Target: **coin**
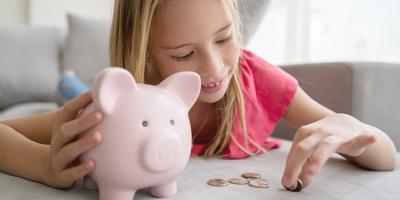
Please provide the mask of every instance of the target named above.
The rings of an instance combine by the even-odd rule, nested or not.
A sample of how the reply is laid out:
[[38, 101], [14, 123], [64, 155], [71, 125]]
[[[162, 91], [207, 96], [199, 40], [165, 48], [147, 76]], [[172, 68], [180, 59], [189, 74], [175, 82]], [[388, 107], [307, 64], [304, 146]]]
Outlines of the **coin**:
[[302, 190], [303, 186], [303, 185], [302, 181], [298, 178], [297, 181], [297, 187], [292, 191], [296, 192], [300, 192]]
[[226, 186], [228, 185], [228, 181], [224, 179], [211, 179], [206, 183], [213, 186], [217, 186], [221, 187], [222, 186]]
[[243, 172], [242, 177], [246, 178], [250, 178], [254, 179], [261, 178], [261, 175], [258, 173], [250, 172], [246, 172], [248, 173], [244, 173]]
[[297, 180], [297, 184], [296, 188], [292, 190], [288, 188], [284, 187], [288, 190], [294, 192], [300, 192], [302, 190], [303, 186], [303, 185], [302, 181], [298, 178]]
[[231, 178], [230, 180], [229, 178], [229, 182], [233, 184], [242, 185], [248, 184], [249, 181], [247, 179], [243, 178]]
[[253, 179], [255, 180], [250, 180], [249, 183], [250, 186], [260, 188], [269, 188], [269, 185], [267, 180], [265, 179]]

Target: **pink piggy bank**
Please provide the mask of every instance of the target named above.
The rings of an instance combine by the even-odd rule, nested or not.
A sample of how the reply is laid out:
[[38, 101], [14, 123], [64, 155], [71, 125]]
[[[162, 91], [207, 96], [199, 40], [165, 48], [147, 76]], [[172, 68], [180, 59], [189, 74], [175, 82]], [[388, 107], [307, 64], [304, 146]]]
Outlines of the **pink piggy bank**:
[[80, 160], [93, 159], [95, 163], [95, 168], [89, 175], [98, 186], [100, 200], [132, 200], [137, 190], [141, 188], [151, 187], [149, 192], [156, 197], [168, 197], [177, 194], [177, 177], [184, 169], [189, 159], [192, 145], [191, 127], [189, 121], [188, 112], [199, 96], [201, 84], [200, 77], [194, 72], [180, 72], [170, 76], [156, 86], [136, 83], [130, 73], [122, 68], [111, 67], [99, 72], [92, 90], [93, 102], [82, 112], [81, 116], [86, 115], [95, 109], [103, 113], [103, 119], [101, 123], [84, 134], [91, 134], [95, 131], [102, 133], [102, 141], [98, 146], [80, 156]]

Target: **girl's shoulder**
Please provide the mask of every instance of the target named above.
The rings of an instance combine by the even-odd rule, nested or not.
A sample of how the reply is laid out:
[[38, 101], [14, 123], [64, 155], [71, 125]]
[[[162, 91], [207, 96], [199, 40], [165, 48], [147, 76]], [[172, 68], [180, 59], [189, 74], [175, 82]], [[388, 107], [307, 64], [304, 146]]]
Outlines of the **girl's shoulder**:
[[296, 82], [294, 77], [287, 73], [279, 67], [270, 63], [261, 57], [250, 51], [244, 49], [241, 54], [239, 67], [240, 67], [241, 74], [243, 75], [243, 78], [252, 78], [256, 80], [254, 81], [259, 81], [259, 77], [263, 78], [265, 80], [273, 79], [276, 84], [279, 80], [283, 81], [287, 80]]
[[255, 90], [256, 93], [260, 93], [266, 95], [280, 95], [285, 94], [289, 95], [297, 89], [298, 83], [296, 79], [288, 73], [283, 70], [279, 67], [272, 64], [268, 62], [264, 59], [250, 51], [246, 50], [243, 50], [241, 55], [239, 68], [240, 69], [242, 88], [245, 92], [251, 92], [251, 90]]
[[[240, 77], [245, 105], [245, 118], [249, 136], [262, 147], [266, 149], [276, 148], [280, 146], [280, 142], [268, 139], [272, 133], [279, 121], [287, 110], [294, 96], [298, 86], [297, 80], [289, 74], [284, 71], [280, 68], [269, 63], [262, 58], [247, 50], [243, 50], [240, 60]], [[245, 142], [243, 135], [239, 113], [235, 111], [235, 116], [233, 122], [233, 133], [237, 141], [243, 146]], [[244, 158], [249, 155], [239, 149], [236, 143], [231, 142], [229, 146], [229, 150], [225, 157], [230, 158]], [[255, 153], [257, 150], [254, 146], [250, 145], [250, 150]]]

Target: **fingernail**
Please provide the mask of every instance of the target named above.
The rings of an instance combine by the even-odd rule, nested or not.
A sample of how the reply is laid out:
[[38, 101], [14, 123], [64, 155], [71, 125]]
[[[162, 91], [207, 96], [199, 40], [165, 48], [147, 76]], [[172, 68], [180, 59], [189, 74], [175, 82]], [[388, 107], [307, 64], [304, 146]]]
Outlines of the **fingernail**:
[[100, 133], [98, 132], [97, 131], [94, 135], [94, 140], [95, 138], [96, 143], [100, 142], [102, 138], [100, 137], [102, 137]]
[[59, 108], [58, 112], [62, 112], [64, 110], [64, 106], [63, 106]]
[[102, 117], [101, 113], [99, 112], [95, 112], [93, 117], [96, 121], [101, 119]]

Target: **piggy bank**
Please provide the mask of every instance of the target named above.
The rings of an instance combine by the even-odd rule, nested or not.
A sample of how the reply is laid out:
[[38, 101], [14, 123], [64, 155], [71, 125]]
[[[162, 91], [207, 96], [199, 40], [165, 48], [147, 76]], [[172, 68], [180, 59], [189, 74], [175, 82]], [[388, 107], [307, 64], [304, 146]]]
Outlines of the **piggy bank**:
[[199, 96], [201, 84], [200, 77], [194, 72], [180, 72], [170, 76], [156, 86], [136, 83], [130, 73], [122, 68], [111, 67], [99, 72], [92, 90], [93, 102], [81, 112], [80, 117], [88, 114], [96, 109], [103, 113], [103, 119], [98, 125], [85, 132], [82, 137], [97, 131], [102, 134], [102, 141], [97, 146], [81, 155], [80, 161], [91, 159], [95, 161], [95, 169], [88, 175], [97, 185], [100, 200], [132, 200], [138, 189], [150, 187], [150, 193], [157, 197], [168, 197], [177, 194], [177, 177], [183, 171], [189, 160], [192, 143], [191, 129], [188, 112]]

